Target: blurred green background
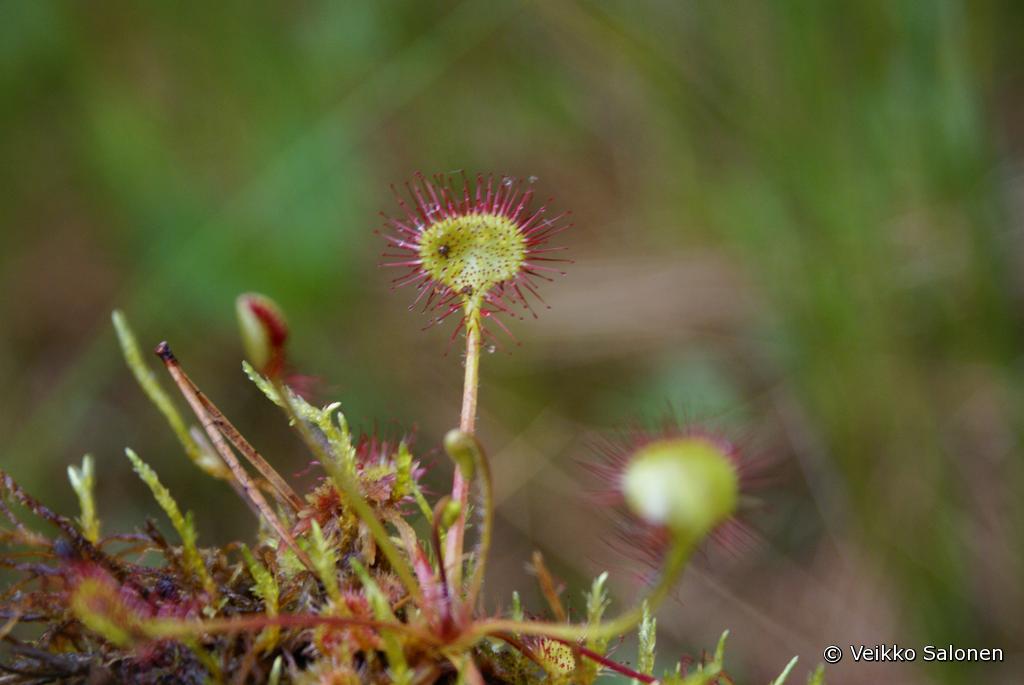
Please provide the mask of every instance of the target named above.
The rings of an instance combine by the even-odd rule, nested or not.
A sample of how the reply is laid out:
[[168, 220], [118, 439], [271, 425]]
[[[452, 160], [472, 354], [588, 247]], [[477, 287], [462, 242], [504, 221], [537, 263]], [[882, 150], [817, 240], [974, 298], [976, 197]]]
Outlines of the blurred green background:
[[[611, 569], [617, 597], [628, 601], [648, 575], [640, 560], [608, 549], [615, 532], [585, 498], [586, 433], [675, 412], [733, 436], [772, 475], [748, 518], [761, 542], [736, 553], [710, 551], [659, 615], [659, 653], [665, 664], [708, 646], [729, 626], [733, 672], [740, 682], [766, 682], [795, 653], [806, 673], [828, 644], [890, 642], [1004, 648], [1007, 661], [996, 665], [839, 665], [829, 670], [835, 683], [1024, 683], [1024, 463], [1021, 459], [1022, 375], [1023, 11], [1019, 2], [904, 0], [736, 2], [34, 2], [0, 2], [0, 465], [60, 512], [76, 512], [64, 468], [90, 451], [98, 461], [101, 512], [107, 531], [130, 529], [158, 511], [121, 454], [129, 444], [158, 470], [211, 543], [251, 536], [253, 520], [227, 487], [206, 480], [190, 465], [121, 362], [109, 320], [111, 308], [124, 309], [146, 347], [167, 338], [198, 383], [286, 475], [303, 472], [309, 459], [241, 372], [232, 300], [242, 290], [273, 295], [289, 314], [296, 367], [321, 378], [320, 398], [341, 400], [353, 425], [394, 435], [413, 426], [436, 493], [450, 474], [437, 440], [457, 419], [461, 374], [458, 348], [406, 307], [413, 291], [389, 292], [390, 273], [377, 268], [379, 212], [394, 207], [388, 188], [414, 173], [461, 169], [538, 177], [539, 191], [575, 213], [577, 227], [561, 236], [577, 263], [542, 292], [552, 307], [536, 321], [510, 322], [522, 345], [484, 358], [480, 433], [493, 453], [501, 509], [490, 608], [519, 588], [542, 610], [523, 562], [539, 547], [568, 586], [565, 599], [579, 610], [582, 585], [599, 570]], [[628, 641], [615, 656], [633, 660]]]

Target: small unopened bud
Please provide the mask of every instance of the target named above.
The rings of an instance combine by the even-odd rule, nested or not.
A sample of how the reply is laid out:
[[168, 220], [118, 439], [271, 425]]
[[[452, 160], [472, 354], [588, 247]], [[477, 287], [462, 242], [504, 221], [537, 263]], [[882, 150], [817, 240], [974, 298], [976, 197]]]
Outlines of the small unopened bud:
[[275, 376], [282, 371], [285, 360], [285, 345], [288, 335], [288, 327], [282, 311], [272, 299], [257, 293], [245, 293], [236, 298], [236, 311], [246, 356], [252, 365], [259, 369], [264, 375]]
[[452, 429], [444, 437], [444, 449], [459, 469], [464, 479], [468, 481], [472, 479], [479, 449], [474, 437], [470, 434], [457, 429]]
[[665, 526], [675, 534], [687, 537], [694, 541], [704, 537], [733, 513], [737, 504], [739, 486], [737, 473], [729, 456], [711, 441], [696, 437], [684, 437], [653, 442], [639, 449], [632, 457], [622, 476], [622, 489], [626, 502], [636, 515], [653, 525]]

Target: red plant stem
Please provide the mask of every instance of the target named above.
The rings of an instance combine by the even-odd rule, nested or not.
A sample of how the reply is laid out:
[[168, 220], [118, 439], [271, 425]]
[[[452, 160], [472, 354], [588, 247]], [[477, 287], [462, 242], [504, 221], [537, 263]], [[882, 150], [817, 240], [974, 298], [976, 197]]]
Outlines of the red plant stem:
[[604, 667], [644, 683], [655, 683], [658, 679], [650, 675], [646, 675], [633, 670], [583, 646], [574, 644], [564, 641], [559, 641], [568, 646], [581, 655], [600, 664]]
[[[463, 398], [460, 416], [460, 430], [473, 436], [475, 432], [479, 379], [479, 366], [481, 345], [480, 314], [479, 301], [468, 299], [465, 305], [466, 329], [466, 350]], [[465, 479], [460, 469], [456, 468], [453, 480], [451, 499], [460, 504], [460, 511], [457, 519], [448, 531], [446, 541], [446, 562], [453, 596], [461, 596], [462, 561], [466, 518], [466, 509], [468, 505], [470, 482]]]
[[479, 377], [479, 363], [481, 343], [480, 320], [479, 310], [472, 306], [467, 313], [467, 331], [466, 335], [467, 347], [465, 363], [465, 370], [463, 398], [460, 416], [460, 431], [473, 435], [475, 431]]

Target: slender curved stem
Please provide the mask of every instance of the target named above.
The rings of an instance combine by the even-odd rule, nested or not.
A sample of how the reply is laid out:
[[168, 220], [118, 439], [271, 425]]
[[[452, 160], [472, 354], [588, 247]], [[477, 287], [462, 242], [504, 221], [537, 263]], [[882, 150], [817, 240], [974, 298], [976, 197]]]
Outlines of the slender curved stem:
[[[481, 344], [481, 303], [479, 297], [472, 297], [465, 301], [464, 308], [466, 339], [465, 371], [462, 406], [460, 416], [460, 430], [472, 436], [475, 432], [479, 379], [479, 367]], [[460, 514], [447, 533], [445, 563], [449, 566], [448, 573], [454, 594], [459, 594], [458, 589], [461, 584], [464, 536], [470, 484], [464, 477], [460, 469], [456, 469], [453, 480], [451, 499], [460, 504]]]
[[489, 461], [482, 447], [474, 436], [465, 432], [452, 430], [445, 438], [444, 445], [449, 454], [462, 472], [468, 463], [472, 469], [473, 477], [479, 479], [481, 495], [480, 507], [482, 512], [480, 533], [475, 556], [475, 565], [466, 595], [466, 605], [471, 611], [475, 604], [481, 590], [486, 570], [486, 563], [490, 548], [493, 528], [494, 507], [493, 484]]
[[660, 579], [644, 600], [615, 618], [596, 625], [524, 621], [497, 619], [478, 622], [465, 638], [474, 642], [484, 635], [494, 635], [500, 633], [510, 633], [516, 635], [536, 635], [569, 641], [587, 638], [610, 638], [624, 634], [639, 624], [642, 619], [644, 603], [653, 612], [666, 597], [685, 566], [694, 547], [687, 541], [676, 541], [668, 552]]
[[452, 591], [447, 579], [446, 566], [444, 562], [440, 531], [442, 523], [444, 509], [450, 500], [449, 496], [444, 496], [436, 504], [431, 526], [431, 543], [438, 560], [438, 574], [444, 601], [443, 606], [444, 618], [446, 622], [450, 621], [452, 613]]
[[485, 576], [487, 560], [491, 544], [494, 514], [494, 500], [492, 476], [488, 459], [485, 452], [477, 441], [473, 439], [476, 455], [475, 463], [478, 478], [481, 485], [481, 499], [482, 517], [480, 535], [475, 557], [475, 566], [468, 591], [466, 605], [472, 610], [480, 593]]

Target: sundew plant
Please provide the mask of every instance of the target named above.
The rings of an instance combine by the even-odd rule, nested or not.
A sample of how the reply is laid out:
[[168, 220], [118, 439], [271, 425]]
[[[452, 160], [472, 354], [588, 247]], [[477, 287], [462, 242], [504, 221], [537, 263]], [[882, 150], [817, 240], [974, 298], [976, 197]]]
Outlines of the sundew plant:
[[[381, 266], [414, 292], [412, 307], [429, 312], [431, 325], [454, 319], [451, 341], [465, 341], [462, 412], [441, 445], [454, 466], [451, 491], [436, 498], [419, 485], [426, 468], [408, 441], [353, 434], [339, 404], [313, 405], [285, 355], [289, 329], [280, 308], [267, 296], [249, 293], [237, 298], [237, 315], [246, 354], [244, 373], [282, 413], [282, 426], [294, 430], [322, 472], [309, 492], [298, 493], [198, 387], [166, 341], [154, 348], [166, 374], [163, 382], [152, 369], [123, 313], [115, 312], [112, 320], [128, 367], [149, 400], [166, 419], [192, 466], [222, 482], [249, 506], [256, 521], [251, 539], [214, 548], [201, 545], [193, 512], [183, 512], [144, 457], [127, 448], [124, 468], [131, 468], [147, 486], [175, 532], [169, 539], [149, 520], [132, 531], [107, 531], [93, 493], [98, 474], [91, 456], [67, 471], [81, 508], [76, 520], [56, 513], [0, 471], [2, 564], [17, 575], [2, 593], [0, 683], [353, 683], [582, 684], [616, 678], [638, 683], [703, 685], [735, 683], [723, 663], [726, 630], [714, 651], [681, 663], [655, 662], [656, 614], [700, 546], [734, 521], [743, 479], [736, 447], [696, 426], [670, 424], [603, 442], [592, 467], [607, 482], [607, 502], [621, 512], [636, 543], [661, 569], [639, 602], [613, 609], [603, 573], [584, 591], [586, 614], [570, 618], [540, 554], [531, 560], [546, 607], [524, 607], [516, 593], [499, 607], [484, 602], [494, 512], [490, 464], [475, 429], [482, 348], [515, 340], [505, 321], [544, 306], [540, 290], [567, 263], [555, 238], [571, 227], [568, 213], [556, 213], [534, 200], [535, 179], [418, 177], [396, 194], [398, 209], [380, 232], [388, 245]], [[622, 636], [636, 633], [640, 652], [633, 658], [615, 653]], [[197, 422], [192, 426], [165, 388], [169, 379]], [[795, 667], [793, 658], [772, 683], [782, 685]], [[824, 683], [820, 668], [808, 682]]]

